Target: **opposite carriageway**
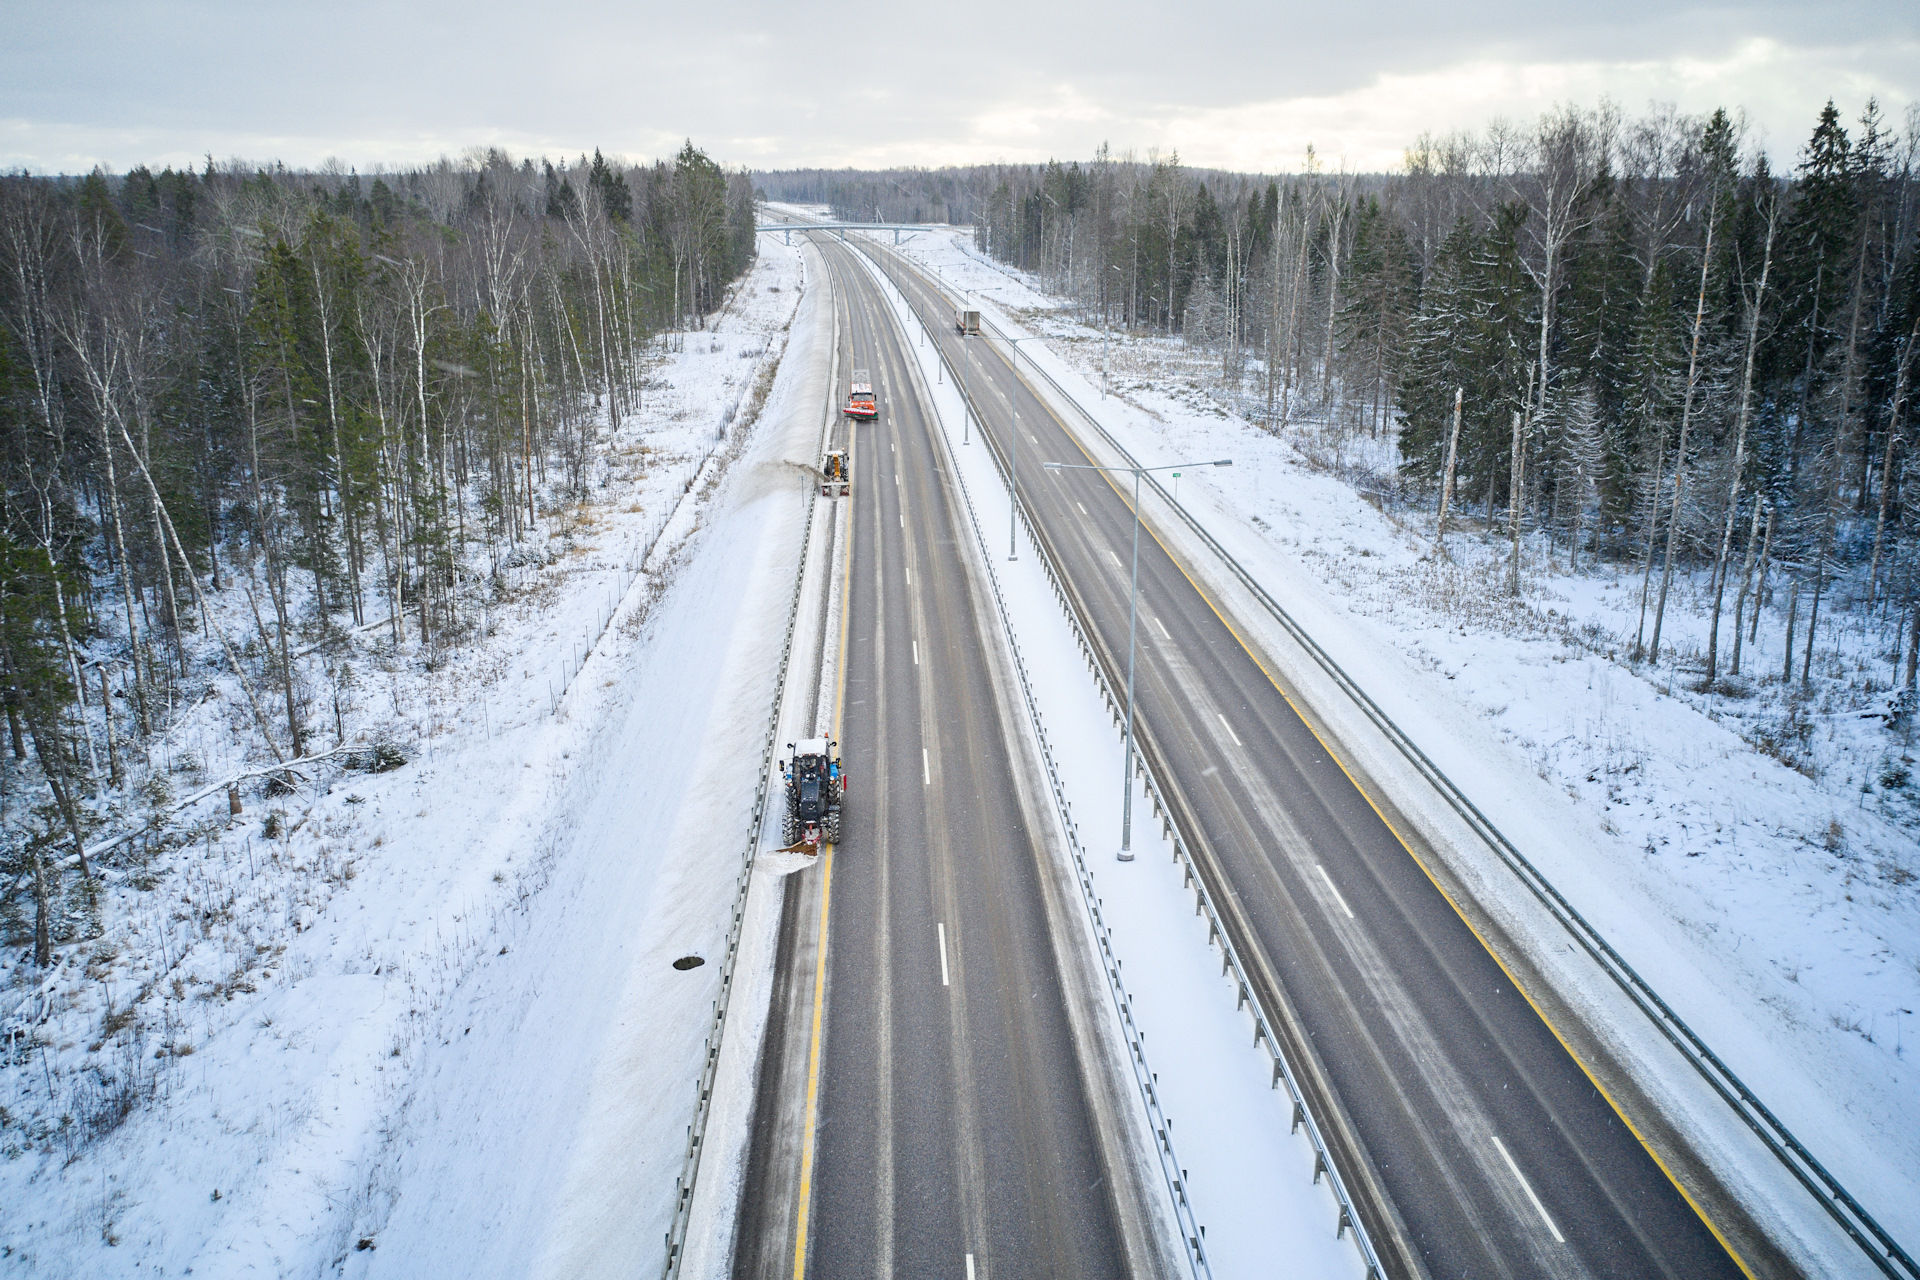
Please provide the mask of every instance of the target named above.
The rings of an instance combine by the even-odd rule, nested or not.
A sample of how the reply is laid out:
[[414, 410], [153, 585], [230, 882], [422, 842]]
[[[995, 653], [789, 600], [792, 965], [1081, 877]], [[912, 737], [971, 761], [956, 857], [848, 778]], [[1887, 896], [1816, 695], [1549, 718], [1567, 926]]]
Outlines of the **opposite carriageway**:
[[[1175, 559], [1155, 542], [1142, 551], [1142, 607], [1161, 643], [1142, 652], [1139, 696], [1143, 747], [1178, 827], [1241, 949], [1257, 996], [1296, 1034], [1295, 1049], [1372, 1236], [1394, 1274], [1737, 1276], [1742, 1269], [1714, 1228], [1667, 1175], [1392, 826]], [[1128, 598], [1123, 560], [1133, 513], [1119, 492], [1088, 473], [1042, 473], [1043, 461], [1090, 461], [1070, 432], [989, 342], [975, 342], [972, 387], [988, 435], [1004, 454], [1018, 394], [1023, 504], [1111, 673], [1124, 643]], [[888, 270], [957, 362], [963, 359], [935, 289], [895, 257]]]

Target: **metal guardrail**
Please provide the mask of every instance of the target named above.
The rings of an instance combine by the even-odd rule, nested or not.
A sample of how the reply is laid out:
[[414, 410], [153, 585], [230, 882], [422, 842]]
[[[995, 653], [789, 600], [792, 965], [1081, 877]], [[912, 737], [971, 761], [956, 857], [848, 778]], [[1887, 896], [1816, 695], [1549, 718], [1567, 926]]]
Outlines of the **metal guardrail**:
[[[1048, 777], [1048, 783], [1076, 869], [1076, 877], [1094, 931], [1115, 1012], [1127, 1036], [1130, 1063], [1155, 1136], [1156, 1150], [1180, 1226], [1188, 1261], [1195, 1278], [1213, 1276], [1204, 1250], [1204, 1235], [1186, 1189], [1184, 1172], [1175, 1153], [1170, 1121], [1163, 1110], [1146, 1057], [1144, 1032], [1135, 1024], [1128, 995], [1111, 945], [1112, 931], [1105, 920], [1056, 763], [982, 527], [960, 467], [950, 464], [979, 546], [1016, 673]], [[953, 449], [944, 422], [934, 416], [950, 459]], [[1058, 596], [1061, 590], [1044, 554], [1039, 558]], [[1077, 622], [1069, 609], [1067, 617], [1079, 637]], [[943, 363], [958, 377], [943, 351], [939, 353]]]
[[[1290, 635], [1503, 862], [1686, 1059], [1884, 1274], [1897, 1280], [1920, 1280], [1920, 1264], [1899, 1244], [1603, 936], [1250, 573], [1150, 474], [1147, 482]], [[1043, 367], [1029, 363], [1129, 465], [1138, 465], [1132, 454]]]
[[[779, 726], [804, 590], [818, 491], [817, 484], [809, 483], [801, 544], [782, 652], [772, 697], [750, 827], [739, 872], [720, 971], [720, 984], [704, 1049], [693, 1120], [689, 1124], [681, 1174], [676, 1177], [673, 1216], [665, 1236], [664, 1280], [676, 1280], [684, 1257], [694, 1192], [701, 1164], [727, 1015], [729, 1010], [748, 893], [764, 827], [779, 736]], [[824, 434], [832, 427], [832, 381], [830, 377]], [[838, 359], [836, 326], [835, 365]]]

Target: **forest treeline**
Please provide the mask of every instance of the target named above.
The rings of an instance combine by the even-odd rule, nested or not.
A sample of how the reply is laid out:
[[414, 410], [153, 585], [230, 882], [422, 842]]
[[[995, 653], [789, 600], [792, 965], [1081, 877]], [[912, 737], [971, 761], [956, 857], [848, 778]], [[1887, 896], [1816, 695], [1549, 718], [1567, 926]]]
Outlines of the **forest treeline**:
[[[1696, 118], [1668, 110], [1628, 119], [1612, 107], [1555, 109], [1529, 126], [1498, 123], [1480, 133], [1421, 138], [1394, 175], [1329, 173], [1309, 156], [1306, 173], [1278, 178], [1188, 171], [1175, 156], [1115, 157], [1104, 148], [1091, 161], [947, 171], [804, 175], [823, 199], [865, 198], [875, 211], [835, 207], [844, 217], [967, 209], [979, 249], [1030, 272], [1095, 325], [1174, 335], [1219, 357], [1219, 389], [1249, 418], [1279, 432], [1304, 421], [1391, 441], [1399, 474], [1440, 522], [1470, 512], [1513, 539], [1516, 590], [1522, 533], [1552, 539], [1573, 561], [1596, 556], [1635, 567], [1644, 600], [1635, 651], [1658, 659], [1674, 574], [1705, 572], [1710, 625], [1703, 659], [1707, 681], [1741, 669], [1740, 636], [1757, 625], [1759, 595], [1784, 608], [1788, 674], [1808, 679], [1815, 635], [1837, 602], [1880, 628], [1909, 688], [1920, 643], [1920, 494], [1908, 487], [1916, 342], [1920, 337], [1920, 111], [1896, 128], [1871, 101], [1854, 121], [1828, 103], [1785, 172], [1776, 172], [1727, 111]], [[778, 197], [802, 174], [756, 176]]]
[[503, 551], [586, 494], [596, 425], [619, 425], [644, 396], [643, 352], [660, 334], [700, 326], [756, 253], [752, 187], [689, 143], [671, 160], [648, 165], [515, 161], [497, 151], [376, 177], [232, 165], [68, 177], [0, 176], [0, 673], [6, 722], [0, 750], [0, 908], [10, 941], [28, 929], [40, 965], [62, 927], [63, 884], [92, 884], [84, 849], [102, 799], [143, 782], [142, 755], [177, 710], [200, 700], [216, 667], [238, 683], [239, 723], [261, 757], [287, 761], [311, 751], [322, 698], [299, 677], [295, 652], [357, 625], [426, 656], [471, 630]]

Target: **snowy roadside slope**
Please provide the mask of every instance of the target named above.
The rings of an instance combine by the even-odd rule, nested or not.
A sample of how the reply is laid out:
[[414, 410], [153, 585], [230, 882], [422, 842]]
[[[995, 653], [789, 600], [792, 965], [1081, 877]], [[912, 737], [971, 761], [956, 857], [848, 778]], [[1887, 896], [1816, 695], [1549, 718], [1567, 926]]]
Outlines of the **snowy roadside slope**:
[[[1099, 333], [1071, 323], [1015, 275], [943, 234], [903, 246], [1020, 330], [1050, 335], [1039, 359], [1144, 462], [1233, 456], [1234, 468], [1183, 476], [1180, 497], [1549, 876], [1899, 1239], [1920, 1238], [1920, 1088], [1904, 1058], [1904, 1033], [1920, 991], [1920, 905], [1907, 885], [1920, 866], [1911, 837], [1884, 817], [1760, 753], [1694, 706], [1594, 650], [1593, 639], [1632, 630], [1622, 585], [1604, 575], [1534, 574], [1520, 607], [1502, 602], [1497, 569], [1456, 536], [1457, 568], [1428, 560], [1426, 544], [1282, 442], [1226, 415], [1183, 387], [1128, 384], [1125, 397], [1099, 398]], [[1518, 928], [1526, 905], [1499, 901], [1512, 882], [1492, 873], [1469, 879]], [[1726, 1169], [1738, 1190], [1785, 1192], [1779, 1169]], [[1644, 1058], [1650, 1029], [1625, 1010], [1611, 1028], [1634, 1058]], [[1698, 1080], [1646, 1081], [1657, 1099], [1685, 1111]], [[1707, 1159], [1743, 1160], [1738, 1131], [1708, 1137]], [[1818, 1212], [1799, 1227], [1805, 1246], [1823, 1249], [1830, 1227]], [[1865, 1263], [1846, 1245], [1824, 1261], [1847, 1270]], [[1604, 1007], [1611, 995], [1594, 988], [1569, 994]]]
[[620, 706], [589, 745], [569, 792], [553, 883], [529, 908], [507, 953], [486, 960], [456, 994], [425, 1053], [407, 1118], [394, 1135], [397, 1203], [364, 1274], [403, 1276], [626, 1276], [659, 1266], [719, 965], [678, 972], [670, 964], [682, 955], [718, 956], [754, 789], [759, 747], [797, 562], [804, 491], [792, 463], [809, 461], [817, 443], [821, 389], [808, 374], [821, 362], [817, 299], [810, 293], [796, 321], [783, 372], [767, 407], [760, 446], [740, 461], [695, 552], [631, 663], [609, 678]]
[[[780, 381], [751, 435], [728, 429], [759, 371], [780, 355], [802, 276], [798, 256], [769, 242], [715, 334], [696, 334], [654, 359], [649, 411], [602, 435], [607, 460], [595, 495], [531, 565], [510, 571], [520, 590], [495, 602], [489, 636], [424, 668], [409, 653], [355, 652], [389, 720], [362, 723], [395, 736], [413, 759], [395, 772], [341, 777], [264, 801], [250, 788], [243, 818], [215, 822], [141, 871], [179, 886], [169, 913], [110, 920], [108, 936], [48, 984], [60, 1000], [8, 1073], [10, 1124], [31, 1107], [68, 1106], [104, 1057], [125, 1071], [147, 1061], [153, 1090], [117, 1128], [69, 1153], [10, 1145], [0, 1168], [0, 1275], [312, 1275], [365, 1270], [382, 1258], [386, 1224], [411, 1168], [438, 1166], [475, 1181], [458, 1150], [542, 1161], [577, 1220], [596, 1216], [565, 1180], [572, 1134], [588, 1162], [597, 1128], [568, 1106], [564, 1080], [592, 1089], [599, 1060], [650, 1038], [616, 1016], [644, 998], [656, 1076], [643, 1108], [654, 1128], [623, 1133], [625, 1147], [665, 1138], [639, 1155], [663, 1214], [696, 1074], [713, 966], [623, 986], [629, 966], [704, 948], [722, 933], [735, 849], [721, 886], [701, 877], [707, 864], [675, 850], [735, 842], [752, 795], [751, 759], [741, 795], [728, 745], [739, 719], [721, 681], [739, 683], [743, 705], [763, 706], [773, 663], [754, 659], [758, 612], [751, 573], [776, 573], [779, 542], [755, 552], [801, 486], [777, 458], [795, 392]], [[494, 1130], [465, 1123], [466, 1045], [506, 1025], [539, 1034], [536, 1081], [500, 1076], [484, 1107]], [[657, 552], [637, 581], [621, 568], [636, 540], [663, 529]], [[509, 1225], [511, 1204], [474, 1201], [475, 1221]], [[591, 990], [606, 1002], [571, 1019], [566, 993]], [[589, 641], [594, 652], [561, 700], [553, 697]], [[566, 942], [598, 963], [568, 965]], [[603, 1090], [589, 1106], [620, 1111]], [[571, 822], [576, 804], [597, 826]]]

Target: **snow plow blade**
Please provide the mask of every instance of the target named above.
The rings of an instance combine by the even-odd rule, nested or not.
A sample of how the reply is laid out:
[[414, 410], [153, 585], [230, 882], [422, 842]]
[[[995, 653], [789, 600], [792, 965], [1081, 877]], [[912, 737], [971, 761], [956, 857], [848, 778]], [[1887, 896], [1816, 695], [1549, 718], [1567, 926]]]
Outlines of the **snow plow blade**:
[[821, 842], [819, 829], [811, 826], [803, 837], [791, 845], [772, 850], [777, 853], [798, 853], [810, 856], [819, 856]]

